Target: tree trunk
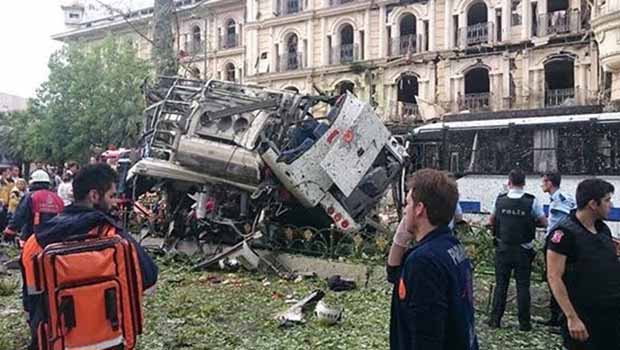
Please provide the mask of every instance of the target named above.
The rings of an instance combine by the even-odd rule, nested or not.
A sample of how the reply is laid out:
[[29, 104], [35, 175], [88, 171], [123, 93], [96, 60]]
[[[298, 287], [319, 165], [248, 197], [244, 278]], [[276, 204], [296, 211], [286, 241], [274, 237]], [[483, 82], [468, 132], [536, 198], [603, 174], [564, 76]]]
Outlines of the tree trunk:
[[174, 12], [174, 0], [154, 0], [153, 35], [152, 58], [155, 65], [156, 73], [159, 77], [161, 75], [172, 76], [176, 75], [178, 71], [178, 62], [175, 54], [174, 45], [174, 38], [172, 29]]

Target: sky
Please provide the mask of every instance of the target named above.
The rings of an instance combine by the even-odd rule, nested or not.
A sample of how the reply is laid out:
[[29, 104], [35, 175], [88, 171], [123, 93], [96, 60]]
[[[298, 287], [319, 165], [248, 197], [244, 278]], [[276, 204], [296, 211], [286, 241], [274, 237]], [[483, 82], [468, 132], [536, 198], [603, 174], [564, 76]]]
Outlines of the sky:
[[[69, 2], [66, 0], [0, 0], [0, 59], [0, 92], [11, 94], [23, 97], [34, 97], [36, 89], [46, 80], [49, 73], [47, 65], [49, 57], [52, 53], [62, 47], [61, 43], [51, 39], [52, 35], [65, 32], [64, 17], [60, 4]], [[154, 0], [105, 0], [106, 3], [111, 4], [117, 8], [140, 7], [150, 4]]]
[[0, 50], [0, 92], [26, 97], [34, 97], [36, 88], [45, 81], [48, 75], [47, 61], [49, 57], [53, 52], [61, 47], [60, 43], [51, 39], [51, 35], [59, 33], [64, 31], [64, 22], [59, 0], [0, 0], [0, 42], [3, 46]]

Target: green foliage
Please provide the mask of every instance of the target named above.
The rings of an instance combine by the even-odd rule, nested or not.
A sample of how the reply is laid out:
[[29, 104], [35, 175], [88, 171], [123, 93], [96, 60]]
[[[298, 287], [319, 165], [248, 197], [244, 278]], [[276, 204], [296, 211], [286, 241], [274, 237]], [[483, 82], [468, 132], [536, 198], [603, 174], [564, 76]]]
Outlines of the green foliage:
[[147, 62], [138, 58], [136, 51], [129, 43], [118, 39], [109, 38], [93, 46], [69, 45], [52, 55], [49, 61], [50, 74], [47, 82], [43, 83], [37, 92], [36, 98], [30, 101], [28, 111], [13, 113], [0, 119], [4, 126], [3, 130], [5, 146], [16, 158], [28, 161], [41, 159], [52, 162], [61, 162], [68, 159], [87, 159], [93, 146], [112, 144], [123, 146], [132, 145], [139, 137], [141, 118], [144, 103], [140, 89], [143, 80], [148, 77], [150, 68]]
[[[306, 279], [297, 283], [250, 273], [193, 272], [188, 260], [178, 256], [159, 259], [160, 277], [155, 295], [146, 297], [145, 330], [139, 341], [139, 349], [283, 349], [388, 349], [391, 286], [382, 281], [367, 288], [341, 293], [328, 292], [326, 281], [319, 279]], [[510, 291], [510, 302], [500, 330], [489, 329], [484, 322], [487, 318], [483, 311], [488, 303], [489, 286], [493, 282], [493, 276], [475, 274], [476, 328], [481, 349], [515, 350], [519, 349], [538, 350], [561, 350], [559, 336], [550, 335], [544, 327], [535, 325], [534, 331], [527, 333], [518, 331], [514, 298], [514, 291]], [[305, 324], [296, 325], [290, 328], [280, 328], [273, 318], [277, 313], [285, 310], [291, 305], [284, 303], [288, 296], [299, 300], [317, 287], [327, 292], [325, 299], [329, 305], [344, 307], [344, 319], [342, 323], [329, 327], [320, 324], [311, 312], [307, 315]], [[21, 301], [17, 292], [9, 296], [0, 296], [0, 350], [24, 349], [28, 341], [26, 324], [21, 313]], [[534, 315], [539, 315], [537, 304], [545, 304], [537, 297], [548, 289], [544, 283], [532, 283]], [[12, 277], [17, 281], [19, 273]]]

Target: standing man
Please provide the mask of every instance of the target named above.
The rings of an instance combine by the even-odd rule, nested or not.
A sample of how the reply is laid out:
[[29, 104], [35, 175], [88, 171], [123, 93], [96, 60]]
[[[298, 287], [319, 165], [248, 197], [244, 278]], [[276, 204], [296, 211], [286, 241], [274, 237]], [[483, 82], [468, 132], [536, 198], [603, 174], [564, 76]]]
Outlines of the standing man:
[[525, 176], [520, 170], [512, 170], [509, 174], [508, 193], [502, 194], [496, 200], [493, 212], [488, 222], [491, 226], [497, 242], [496, 246], [495, 267], [496, 287], [493, 298], [493, 308], [488, 323], [491, 328], [499, 328], [505, 310], [507, 294], [511, 274], [514, 269], [516, 280], [519, 327], [520, 331], [531, 331], [530, 302], [530, 286], [531, 266], [535, 254], [533, 243], [537, 223], [546, 227], [547, 221], [541, 206], [534, 196], [524, 192]]
[[478, 344], [474, 326], [474, 315], [471, 265], [463, 247], [448, 227], [455, 211], [458, 194], [455, 182], [451, 180], [442, 172], [430, 169], [424, 169], [415, 173], [410, 180], [407, 200], [405, 225], [407, 231], [412, 233], [417, 245], [409, 252], [397, 277], [397, 284], [393, 290], [390, 326], [390, 349], [395, 350], [478, 350]]
[[[552, 232], [560, 221], [569, 215], [572, 210], [576, 208], [576, 204], [574, 198], [560, 190], [561, 179], [561, 175], [557, 173], [548, 173], [543, 175], [541, 186], [542, 190], [550, 195], [550, 199], [547, 230], [545, 234], [545, 242], [550, 232]], [[552, 293], [551, 293], [549, 306], [550, 310], [550, 319], [543, 324], [554, 327], [560, 326], [559, 318], [561, 311], [559, 306]], [[546, 265], [546, 242], [543, 251], [545, 255], [545, 267]]]
[[620, 265], [609, 227], [602, 221], [608, 217], [612, 206], [611, 197], [614, 191], [613, 185], [601, 179], [586, 179], [579, 184], [576, 191], [577, 209], [559, 223], [547, 239], [548, 280], [552, 291], [564, 314], [562, 328], [565, 347], [570, 350], [605, 350], [620, 349]]

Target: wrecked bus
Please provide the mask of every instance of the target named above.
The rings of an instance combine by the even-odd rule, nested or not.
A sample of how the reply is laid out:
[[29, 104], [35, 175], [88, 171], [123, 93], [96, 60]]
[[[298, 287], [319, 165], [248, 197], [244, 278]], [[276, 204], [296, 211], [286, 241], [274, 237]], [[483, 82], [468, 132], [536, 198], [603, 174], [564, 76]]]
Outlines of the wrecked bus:
[[305, 95], [286, 90], [279, 90], [215, 80], [206, 81], [163, 76], [146, 94], [148, 105], [145, 111], [144, 135], [141, 142], [142, 156], [129, 170], [128, 177], [135, 198], [154, 187], [163, 192], [167, 203], [170, 222], [167, 235], [186, 236], [193, 230], [204, 236], [216, 232], [236, 233], [238, 238], [252, 232], [259, 221], [335, 228], [344, 232], [358, 230], [365, 225], [367, 217], [389, 188], [394, 187], [397, 202], [402, 202], [402, 192], [398, 190], [403, 176], [402, 169], [408, 158], [405, 148], [393, 137], [370, 106], [350, 94], [334, 97]]

